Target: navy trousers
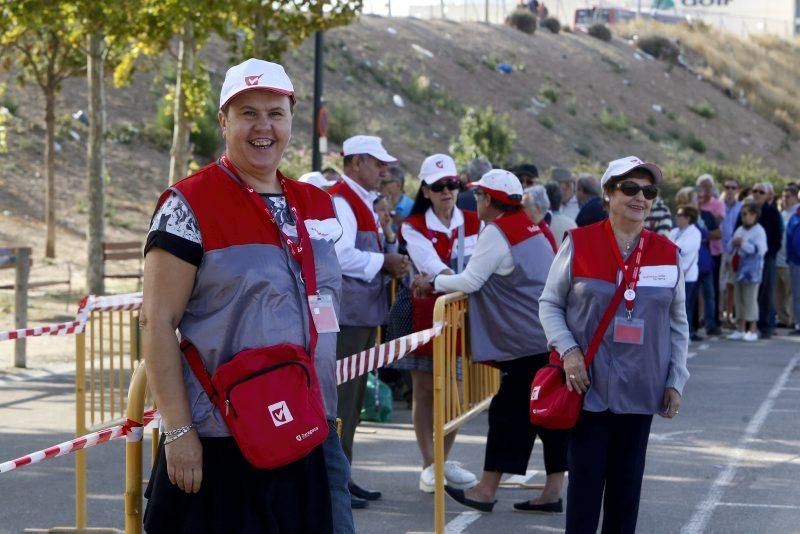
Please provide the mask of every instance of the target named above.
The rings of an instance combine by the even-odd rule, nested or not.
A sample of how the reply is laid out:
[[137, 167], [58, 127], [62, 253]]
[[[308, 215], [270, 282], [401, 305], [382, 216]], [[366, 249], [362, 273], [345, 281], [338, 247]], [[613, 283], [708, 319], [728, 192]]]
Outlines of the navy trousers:
[[566, 527], [566, 534], [593, 534], [597, 531], [602, 503], [603, 509], [602, 534], [633, 534], [636, 529], [640, 495], [652, 415], [622, 414], [583, 411], [570, 437], [568, 452], [569, 476]]

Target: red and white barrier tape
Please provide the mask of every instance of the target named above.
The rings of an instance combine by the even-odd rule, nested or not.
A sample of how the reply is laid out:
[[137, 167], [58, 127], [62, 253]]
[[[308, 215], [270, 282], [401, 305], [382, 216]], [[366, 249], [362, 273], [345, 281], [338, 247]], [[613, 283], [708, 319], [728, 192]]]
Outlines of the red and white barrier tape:
[[444, 324], [436, 324], [432, 327], [422, 331], [413, 333], [352, 355], [336, 362], [336, 376], [337, 384], [341, 384], [378, 368], [382, 367], [402, 358], [413, 351], [418, 347], [427, 343], [434, 337], [441, 333]]
[[[440, 334], [444, 325], [440, 323], [428, 329], [410, 334], [358, 353], [337, 361], [336, 376], [337, 384], [343, 383], [374, 370], [385, 366], [404, 357]], [[0, 463], [0, 474], [27, 465], [37, 463], [46, 459], [64, 455], [82, 449], [88, 448], [108, 441], [125, 437], [127, 441], [142, 441], [144, 427], [157, 424], [160, 419], [157, 410], [147, 410], [144, 415], [143, 424], [128, 420], [125, 424], [113, 426], [4, 463]]]
[[130, 294], [98, 297], [90, 295], [85, 297], [80, 301], [75, 320], [69, 322], [59, 323], [38, 327], [0, 332], [0, 341], [19, 339], [47, 335], [53, 336], [70, 334], [83, 332], [91, 311], [117, 311], [134, 310], [140, 308], [142, 299], [141, 293]]

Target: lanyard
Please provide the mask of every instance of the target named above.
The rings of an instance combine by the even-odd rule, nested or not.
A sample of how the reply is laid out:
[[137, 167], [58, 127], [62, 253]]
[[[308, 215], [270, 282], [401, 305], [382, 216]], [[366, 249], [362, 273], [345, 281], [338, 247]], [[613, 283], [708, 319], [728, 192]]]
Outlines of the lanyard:
[[[300, 241], [299, 245], [295, 244], [277, 223], [271, 211], [259, 194], [251, 187], [241, 179], [234, 166], [225, 153], [218, 159], [218, 165], [241, 186], [248, 192], [248, 196], [258, 209], [266, 213], [268, 222], [274, 226], [281, 235], [293, 258], [301, 267], [302, 279], [308, 297], [318, 294], [316, 283], [316, 273], [313, 252], [309, 234], [303, 219], [296, 208], [297, 202], [293, 194], [292, 189], [285, 186], [285, 178], [278, 173], [278, 180], [285, 195], [287, 204], [291, 210], [296, 222], [296, 227]], [[307, 306], [309, 314], [309, 332], [310, 338], [309, 355], [313, 359], [318, 336], [311, 313], [310, 306]]]
[[630, 318], [633, 310], [636, 293], [635, 289], [638, 281], [645, 240], [644, 232], [640, 237], [637, 245], [629, 259], [633, 258], [632, 264], [628, 265], [624, 262], [615, 237], [609, 220], [605, 220], [604, 227], [618, 266], [622, 274], [626, 288], [623, 295], [628, 316]]

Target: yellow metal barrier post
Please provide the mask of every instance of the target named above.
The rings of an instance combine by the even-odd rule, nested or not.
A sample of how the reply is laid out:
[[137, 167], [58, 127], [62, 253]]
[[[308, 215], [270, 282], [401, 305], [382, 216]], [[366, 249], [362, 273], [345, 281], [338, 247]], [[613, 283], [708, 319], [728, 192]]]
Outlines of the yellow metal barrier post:
[[[126, 441], [126, 459], [124, 503], [125, 509], [125, 534], [142, 534], [142, 482], [143, 478], [142, 459], [142, 441]], [[132, 377], [127, 400], [127, 419], [143, 425], [144, 410], [147, 382], [145, 363], [141, 362], [135, 370]]]
[[[445, 406], [444, 377], [445, 361], [445, 337], [443, 333], [434, 338], [433, 343], [434, 372], [433, 381], [434, 437], [434, 467], [435, 471], [434, 522], [434, 533], [439, 534], [444, 532], [445, 495], [444, 490], [444, 440]], [[435, 302], [434, 313], [434, 324], [445, 321], [445, 297], [441, 297]]]
[[[76, 368], [75, 383], [76, 405], [76, 437], [86, 434], [86, 396], [85, 333], [81, 332], [75, 336], [76, 342]], [[87, 474], [86, 451], [81, 449], [75, 453], [75, 524], [77, 530], [85, 529], [87, 521], [87, 507], [86, 503], [87, 485]]]

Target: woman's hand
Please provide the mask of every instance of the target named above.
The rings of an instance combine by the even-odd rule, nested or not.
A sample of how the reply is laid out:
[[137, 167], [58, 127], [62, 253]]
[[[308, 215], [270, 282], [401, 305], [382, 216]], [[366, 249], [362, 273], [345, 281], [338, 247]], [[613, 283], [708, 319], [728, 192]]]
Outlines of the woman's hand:
[[667, 418], [672, 418], [679, 413], [679, 410], [681, 402], [681, 396], [675, 388], [666, 388], [664, 392], [661, 416]]
[[165, 446], [165, 453], [167, 464], [167, 471], [170, 482], [178, 486], [178, 488], [187, 493], [197, 493], [200, 489], [202, 478], [202, 447], [197, 433], [193, 428], [185, 435], [170, 443]]
[[425, 273], [423, 273], [416, 276], [412, 282], [411, 289], [413, 295], [418, 298], [422, 298], [434, 292], [434, 290], [430, 283], [431, 276]]
[[566, 355], [563, 360], [563, 364], [566, 377], [566, 384], [569, 391], [577, 391], [581, 393], [585, 393], [590, 385], [588, 375], [582, 350], [578, 348], [573, 350]]

